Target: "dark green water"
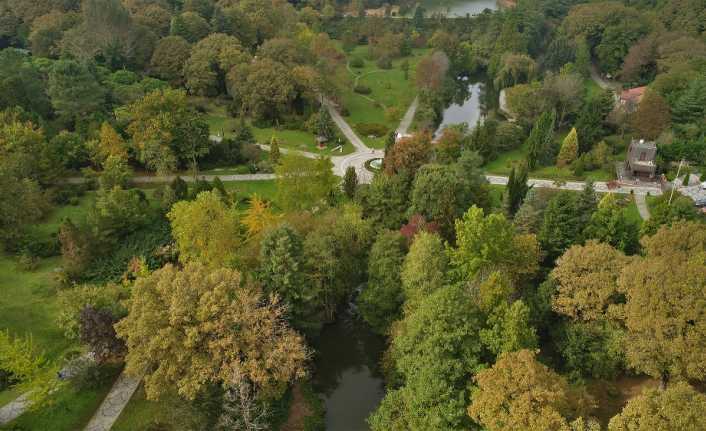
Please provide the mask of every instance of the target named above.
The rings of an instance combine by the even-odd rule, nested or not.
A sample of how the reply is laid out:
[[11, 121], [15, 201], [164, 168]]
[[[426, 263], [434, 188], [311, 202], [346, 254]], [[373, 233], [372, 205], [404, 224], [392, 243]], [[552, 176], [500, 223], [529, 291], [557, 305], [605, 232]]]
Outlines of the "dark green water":
[[385, 348], [385, 339], [375, 334], [349, 311], [341, 311], [336, 322], [325, 327], [315, 345], [317, 350], [314, 374], [314, 387], [326, 404], [326, 431], [364, 431], [369, 429], [365, 419], [377, 407], [385, 392], [382, 376], [379, 372], [379, 363]]

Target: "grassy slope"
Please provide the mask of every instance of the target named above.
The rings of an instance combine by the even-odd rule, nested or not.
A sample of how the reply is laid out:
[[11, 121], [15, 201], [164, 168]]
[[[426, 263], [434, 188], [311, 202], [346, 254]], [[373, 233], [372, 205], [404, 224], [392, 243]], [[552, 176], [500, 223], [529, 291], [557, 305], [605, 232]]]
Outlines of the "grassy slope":
[[[585, 172], [583, 176], [579, 177], [575, 176], [569, 168], [559, 168], [555, 166], [542, 166], [530, 172], [530, 178], [560, 179], [565, 180], [581, 180], [590, 178], [595, 181], [607, 181], [611, 179], [611, 174], [601, 169]], [[485, 171], [490, 174], [505, 175], [509, 174], [513, 165], [517, 162], [525, 160], [528, 149], [524, 143], [521, 147], [501, 154], [494, 160], [488, 163], [484, 167]]]
[[[411, 56], [394, 60], [392, 69], [387, 70], [379, 69], [374, 62], [366, 60], [368, 46], [358, 46], [352, 52], [348, 54], [348, 58], [358, 57], [364, 60], [364, 68], [350, 68], [358, 75], [363, 75], [359, 81], [359, 85], [364, 85], [371, 88], [372, 93], [366, 96], [371, 98], [383, 105], [381, 106], [352, 91], [351, 87], [346, 88], [342, 94], [343, 103], [351, 114], [345, 118], [354, 129], [356, 123], [378, 123], [385, 124], [390, 130], [394, 130], [416, 95], [416, 87], [414, 81], [416, 66], [417, 62], [429, 51], [424, 49], [414, 49]], [[367, 145], [376, 148], [384, 148], [384, 138], [369, 138], [365, 136], [361, 136]], [[399, 113], [399, 118], [389, 122], [385, 117], [385, 107], [396, 107]], [[406, 59], [410, 66], [408, 80], [404, 80], [404, 73], [399, 67]], [[351, 85], [355, 78], [351, 77]]]
[[[258, 143], [263, 144], [269, 143], [273, 135], [278, 139], [282, 148], [299, 150], [330, 155], [336, 155], [349, 154], [353, 151], [353, 146], [345, 140], [342, 152], [338, 151], [332, 152], [330, 148], [319, 150], [315, 143], [315, 138], [313, 134], [307, 131], [269, 128], [259, 128], [251, 125], [253, 133]], [[231, 137], [235, 128], [237, 120], [233, 118], [229, 115], [223, 102], [215, 99], [199, 98], [192, 98], [193, 103], [200, 105], [206, 110], [205, 119], [210, 129], [211, 134]]]
[[156, 429], [151, 427], [158, 424], [164, 427], [158, 429], [191, 429], [189, 425], [196, 423], [200, 420], [198, 412], [187, 402], [175, 395], [164, 396], [160, 401], [147, 401], [142, 384], [135, 393], [112, 428], [113, 431], [140, 431], [150, 429]]

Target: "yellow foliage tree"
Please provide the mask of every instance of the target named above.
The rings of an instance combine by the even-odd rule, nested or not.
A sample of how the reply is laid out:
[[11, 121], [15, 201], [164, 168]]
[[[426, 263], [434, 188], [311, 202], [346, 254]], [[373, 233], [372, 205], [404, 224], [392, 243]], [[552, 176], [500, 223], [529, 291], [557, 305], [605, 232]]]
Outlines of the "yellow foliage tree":
[[576, 128], [572, 128], [570, 132], [566, 137], [563, 142], [557, 159], [557, 167], [563, 167], [567, 166], [573, 162], [577, 158], [578, 154], [578, 150], [579, 146], [577, 133]]
[[171, 223], [172, 234], [175, 239], [180, 254], [179, 259], [183, 262], [197, 262], [214, 267], [221, 267], [228, 266], [234, 263], [238, 247], [241, 243], [240, 224], [235, 210], [225, 205], [217, 191], [201, 192], [195, 201], [181, 201], [174, 204], [167, 216]]
[[305, 367], [309, 354], [303, 338], [286, 324], [286, 309], [275, 296], [265, 297], [258, 289], [243, 283], [239, 272], [229, 269], [210, 269], [202, 264], [192, 263], [181, 269], [168, 265], [146, 277], [136, 280], [128, 305], [129, 315], [115, 325], [116, 333], [127, 343], [126, 371], [134, 375], [146, 371], [145, 388], [148, 399], [157, 400], [173, 386], [184, 397], [192, 399], [208, 384], [236, 384], [232, 380], [234, 375], [245, 379], [253, 385], [261, 396], [280, 396], [290, 382], [306, 375]]
[[250, 207], [246, 210], [243, 222], [247, 229], [248, 236], [252, 237], [262, 232], [266, 229], [275, 225], [279, 217], [273, 213], [268, 203], [256, 194], [254, 194], [250, 200]]

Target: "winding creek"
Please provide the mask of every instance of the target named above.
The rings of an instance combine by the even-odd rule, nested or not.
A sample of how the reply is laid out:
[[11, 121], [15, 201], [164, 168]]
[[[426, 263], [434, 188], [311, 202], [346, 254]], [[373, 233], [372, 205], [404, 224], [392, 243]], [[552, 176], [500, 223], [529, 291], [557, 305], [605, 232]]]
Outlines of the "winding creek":
[[317, 355], [315, 361], [314, 388], [324, 401], [326, 408], [326, 431], [364, 431], [369, 429], [365, 419], [377, 408], [385, 393], [384, 382], [379, 370], [379, 366], [385, 346], [385, 339], [372, 332], [369, 327], [355, 315], [353, 307], [340, 311], [336, 322], [326, 326], [315, 344]]

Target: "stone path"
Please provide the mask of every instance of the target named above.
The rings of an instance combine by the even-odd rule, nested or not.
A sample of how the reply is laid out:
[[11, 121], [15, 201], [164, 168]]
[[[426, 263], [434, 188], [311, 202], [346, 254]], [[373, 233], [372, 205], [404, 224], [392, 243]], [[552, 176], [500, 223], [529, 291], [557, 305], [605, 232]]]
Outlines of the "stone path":
[[405, 135], [407, 134], [415, 115], [418, 105], [419, 99], [417, 95], [413, 101], [402, 119], [396, 131], [397, 135]]
[[0, 410], [0, 425], [6, 424], [12, 421], [24, 413], [29, 406], [29, 395], [30, 394], [26, 393], [21, 395], [13, 401], [3, 406]]
[[129, 375], [123, 371], [116, 381], [108, 394], [84, 430], [85, 431], [109, 431], [129, 401], [142, 380], [142, 375], [134, 377]]
[[650, 214], [649, 209], [646, 202], [645, 194], [638, 193], [634, 195], [634, 199], [639, 213], [643, 220], [647, 220], [650, 218]]

